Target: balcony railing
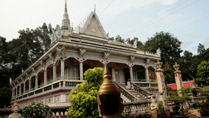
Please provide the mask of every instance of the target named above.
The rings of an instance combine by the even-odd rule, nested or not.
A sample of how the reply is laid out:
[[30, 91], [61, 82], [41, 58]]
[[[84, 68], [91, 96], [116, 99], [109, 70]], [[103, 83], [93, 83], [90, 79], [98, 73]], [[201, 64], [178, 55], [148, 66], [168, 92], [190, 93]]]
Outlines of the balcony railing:
[[28, 97], [30, 97], [34, 95], [41, 94], [48, 91], [61, 88], [71, 88], [69, 89], [75, 88], [77, 84], [79, 84], [86, 81], [82, 80], [59, 80], [57, 81], [49, 83], [51, 84], [43, 85], [44, 84], [39, 85], [39, 88], [33, 88], [29, 91], [30, 90], [26, 90], [24, 94], [20, 95], [17, 96], [19, 97], [15, 97], [19, 100], [20, 99], [24, 99]]
[[146, 82], [146, 79], [134, 79], [134, 82]]
[[134, 83], [140, 87], [149, 87], [149, 83], [136, 83], [136, 82]]
[[150, 79], [150, 82], [157, 82], [157, 79]]

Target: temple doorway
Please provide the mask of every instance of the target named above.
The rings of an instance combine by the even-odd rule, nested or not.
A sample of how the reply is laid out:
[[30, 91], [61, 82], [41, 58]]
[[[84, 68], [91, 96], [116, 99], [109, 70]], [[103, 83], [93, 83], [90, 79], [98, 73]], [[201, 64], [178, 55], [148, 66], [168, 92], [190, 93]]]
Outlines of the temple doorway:
[[127, 82], [130, 81], [130, 70], [128, 69], [124, 69], [125, 81], [125, 85], [127, 85]]

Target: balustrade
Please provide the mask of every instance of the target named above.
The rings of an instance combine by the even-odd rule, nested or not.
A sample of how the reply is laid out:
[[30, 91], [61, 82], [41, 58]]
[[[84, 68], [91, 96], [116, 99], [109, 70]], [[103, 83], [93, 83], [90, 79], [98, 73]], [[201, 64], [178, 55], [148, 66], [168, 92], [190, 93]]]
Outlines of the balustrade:
[[129, 83], [131, 84], [133, 89], [137, 91], [137, 92], [141, 94], [145, 97], [148, 97], [149, 96], [149, 92], [141, 88], [134, 83], [132, 82]]
[[123, 103], [124, 105], [124, 109], [126, 113], [127, 116], [134, 115], [144, 114], [144, 113], [149, 111], [148, 106], [149, 102], [147, 101], [145, 102], [135, 102], [127, 103]]
[[19, 93], [18, 95], [18, 99], [26, 98], [26, 97], [35, 95], [39, 94], [43, 94], [41, 93], [46, 92], [54, 89], [58, 89], [62, 87], [67, 88], [71, 88], [69, 89], [75, 88], [77, 84], [79, 84], [83, 82], [85, 82], [85, 80], [60, 80], [58, 81], [49, 83], [51, 84], [44, 85], [43, 82], [40, 86], [39, 84], [39, 88], [31, 88], [30, 92], [29, 90], [24, 91], [26, 92], [25, 93], [20, 95]]
[[114, 82], [119, 91], [126, 97], [130, 100], [133, 101], [137, 100], [139, 98], [137, 98], [132, 94], [120, 85], [118, 83]]

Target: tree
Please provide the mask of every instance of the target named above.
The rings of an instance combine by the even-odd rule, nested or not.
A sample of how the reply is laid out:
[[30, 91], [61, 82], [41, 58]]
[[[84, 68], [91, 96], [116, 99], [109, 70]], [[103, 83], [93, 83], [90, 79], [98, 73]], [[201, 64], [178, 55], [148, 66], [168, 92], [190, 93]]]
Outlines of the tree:
[[124, 43], [125, 41], [126, 40], [122, 39], [120, 35], [117, 35], [115, 39], [116, 41]]
[[42, 26], [35, 29], [36, 30], [27, 28], [26, 30], [20, 30], [19, 33], [19, 37], [16, 39], [11, 40], [13, 41], [6, 42], [6, 39], [0, 36], [0, 79], [1, 77], [0, 86], [0, 96], [1, 96], [0, 100], [5, 102], [0, 103], [0, 108], [10, 105], [11, 95], [11, 90], [9, 89], [5, 89], [10, 87], [9, 83], [9, 79], [12, 78], [13, 80], [22, 73], [21, 72], [21, 71], [26, 69], [35, 61], [45, 52], [49, 49], [51, 39], [50, 41], [49, 35], [51, 32], [48, 28], [45, 22]]
[[[180, 58], [180, 54], [182, 51], [180, 47], [181, 46], [181, 42], [175, 37], [171, 34], [167, 32], [162, 32], [164, 31], [157, 33], [152, 37], [147, 40], [144, 45], [144, 49], [147, 51], [148, 51], [155, 53], [159, 47], [161, 51], [161, 61], [162, 61], [164, 65], [163, 64], [164, 68], [166, 63], [168, 64], [168, 67], [172, 68], [172, 65], [174, 65], [176, 61]], [[169, 83], [174, 82], [174, 78], [173, 75], [169, 75], [174, 73], [169, 68], [169, 70], [165, 70], [165, 81]]]
[[201, 54], [205, 52], [205, 48], [203, 44], [199, 43], [197, 51], [199, 55], [200, 54]]
[[132, 38], [134, 39], [127, 38], [126, 41], [127, 42], [133, 45], [135, 40], [137, 40], [137, 49], [142, 49], [143, 51], [143, 43], [140, 41], [139, 41], [137, 37]]
[[181, 67], [180, 67], [182, 71], [181, 74], [182, 72], [182, 79], [185, 81], [191, 80], [195, 78], [196, 77], [196, 73], [193, 73], [197, 71], [196, 70], [197, 66], [196, 65], [193, 61], [193, 59], [196, 59], [192, 57], [194, 56], [193, 55], [192, 52], [190, 52], [186, 50], [181, 57], [180, 59], [179, 57], [178, 63], [179, 63]]
[[71, 104], [70, 108], [68, 110], [68, 117], [71, 118], [75, 118], [79, 117], [84, 118], [93, 118], [98, 117], [98, 113], [97, 98], [97, 93], [102, 83], [103, 72], [103, 68], [95, 68], [91, 69], [88, 69], [84, 74], [84, 78], [87, 82], [79, 84], [76, 86], [76, 90], [73, 89], [70, 93], [69, 97], [69, 101]]
[[10, 68], [11, 78], [14, 79], [21, 73], [21, 71], [26, 69], [34, 62], [39, 58], [49, 49], [50, 45], [50, 40], [51, 42], [49, 35], [50, 34], [47, 27], [45, 23], [42, 26], [35, 29], [36, 30], [27, 28], [26, 30], [20, 30], [19, 33], [20, 34], [18, 38], [16, 39], [11, 40], [13, 41], [8, 42], [8, 46], [9, 48], [8, 53], [12, 55], [10, 56], [12, 60], [10, 60], [11, 70]]
[[10, 105], [11, 93], [11, 91], [9, 87], [9, 69], [8, 69], [10, 65], [9, 64], [8, 62], [10, 61], [10, 57], [8, 51], [8, 45], [5, 38], [0, 36], [0, 80], [1, 78], [0, 85], [0, 101], [4, 101], [0, 103], [0, 108], [6, 107], [6, 106]]
[[201, 93], [202, 95], [207, 97], [207, 102], [209, 102], [209, 86], [204, 86], [206, 87], [201, 88]]
[[51, 111], [50, 107], [41, 103], [39, 103], [33, 102], [31, 105], [27, 106], [22, 110], [23, 116], [27, 117], [28, 118], [45, 118], [52, 115], [53, 112]]
[[[177, 115], [179, 113], [179, 115], [183, 116], [186, 115], [183, 106], [184, 103], [191, 100], [191, 96], [190, 98], [191, 92], [192, 94], [191, 88], [183, 88], [178, 91], [169, 91], [168, 93], [170, 96], [166, 98], [166, 101], [170, 103], [173, 103], [181, 108], [179, 108], [180, 112], [180, 113], [178, 111]], [[178, 96], [178, 93], [182, 94], [180, 95], [182, 96]]]
[[197, 70], [197, 77], [196, 82], [201, 85], [206, 86], [208, 86], [209, 84], [209, 61], [207, 62], [208, 61], [203, 61], [198, 65]]

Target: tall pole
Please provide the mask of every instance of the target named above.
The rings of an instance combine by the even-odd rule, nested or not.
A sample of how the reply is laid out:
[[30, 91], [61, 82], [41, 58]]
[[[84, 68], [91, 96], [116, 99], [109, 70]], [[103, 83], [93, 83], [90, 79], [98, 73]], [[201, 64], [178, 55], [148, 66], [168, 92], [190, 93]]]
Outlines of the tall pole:
[[175, 63], [175, 65], [173, 66], [175, 70], [174, 75], [175, 73], [175, 81], [178, 93], [179, 96], [182, 96], [180, 92], [178, 91], [183, 88], [182, 78], [181, 75], [181, 71], [179, 70], [180, 66], [179, 64]]
[[162, 62], [159, 62], [159, 60], [156, 64], [156, 69], [157, 67], [156, 73], [158, 85], [159, 97], [158, 99], [160, 99], [158, 100], [163, 102], [164, 110], [166, 107], [165, 100], [166, 94], [165, 96], [166, 92], [165, 94], [166, 89], [164, 76], [162, 66]]

